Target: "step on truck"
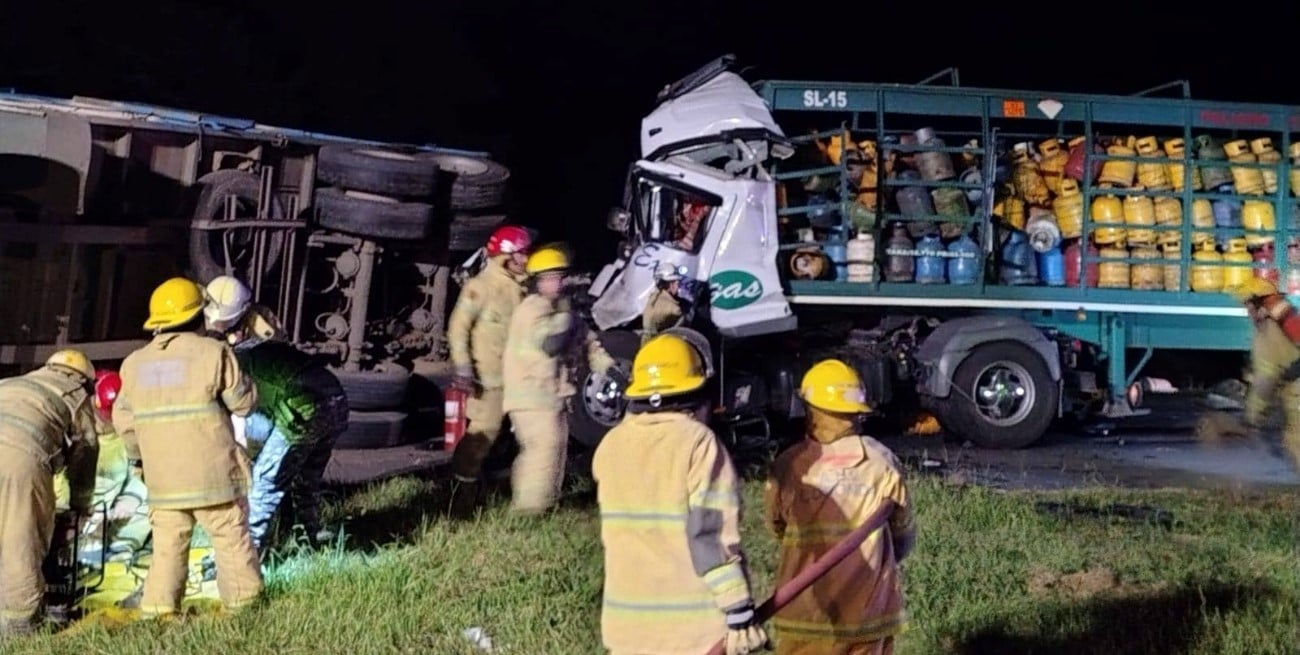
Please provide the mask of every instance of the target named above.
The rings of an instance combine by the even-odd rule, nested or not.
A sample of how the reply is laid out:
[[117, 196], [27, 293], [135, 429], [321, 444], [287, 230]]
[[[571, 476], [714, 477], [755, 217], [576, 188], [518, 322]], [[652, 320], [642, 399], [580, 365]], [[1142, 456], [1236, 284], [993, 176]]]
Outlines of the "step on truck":
[[[592, 281], [590, 318], [603, 342], [617, 356], [630, 361], [639, 343], [640, 317], [660, 261], [679, 265], [692, 283], [693, 330], [708, 339], [720, 382], [717, 417], [731, 429], [801, 416], [796, 387], [804, 370], [819, 357], [842, 356], [864, 376], [872, 405], [885, 415], [925, 409], [951, 434], [985, 448], [1020, 448], [1036, 442], [1056, 420], [1139, 415], [1150, 383], [1143, 370], [1159, 363], [1206, 382], [1239, 377], [1252, 330], [1230, 290], [1252, 275], [1269, 277], [1294, 293], [1300, 286], [1293, 229], [1300, 178], [1290, 164], [1300, 162], [1300, 107], [1204, 101], [1183, 97], [1154, 97], [1163, 87], [1128, 97], [960, 87], [955, 69], [919, 84], [762, 81], [751, 85], [733, 71], [735, 59], [727, 55], [663, 89], [640, 130], [641, 158], [629, 167], [624, 205], [609, 213], [608, 226], [623, 236], [619, 254]], [[574, 439], [592, 445], [623, 413], [626, 401], [589, 376], [574, 421]]]

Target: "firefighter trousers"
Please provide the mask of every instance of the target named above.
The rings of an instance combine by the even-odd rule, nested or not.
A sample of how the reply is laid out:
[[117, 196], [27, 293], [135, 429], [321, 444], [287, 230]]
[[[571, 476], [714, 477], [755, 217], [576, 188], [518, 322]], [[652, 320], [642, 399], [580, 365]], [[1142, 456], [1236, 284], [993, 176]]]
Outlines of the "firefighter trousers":
[[512, 473], [512, 510], [520, 513], [535, 514], [549, 509], [557, 503], [562, 489], [568, 438], [568, 415], [564, 410], [520, 410], [509, 413], [520, 451], [514, 462]]
[[155, 616], [174, 613], [179, 610], [186, 584], [191, 536], [196, 522], [204, 529], [211, 541], [215, 561], [218, 591], [226, 610], [235, 612], [257, 600], [263, 588], [259, 559], [250, 535], [245, 500], [202, 508], [179, 510], [149, 508], [153, 539], [152, 563], [144, 581], [140, 607], [143, 616]]
[[45, 581], [41, 568], [48, 551], [54, 528], [55, 500], [53, 475], [34, 455], [16, 448], [0, 446], [0, 596], [3, 600], [0, 616], [6, 629], [33, 622], [40, 611], [45, 591]]
[[478, 481], [481, 475], [482, 467], [499, 435], [504, 421], [503, 404], [503, 388], [481, 389], [476, 393], [470, 395], [466, 401], [465, 414], [467, 422], [465, 435], [454, 451], [452, 464], [453, 472], [457, 479], [466, 482]]
[[828, 641], [816, 642], [810, 641], [776, 640], [775, 655], [892, 655], [894, 651], [894, 636], [875, 641], [862, 643], [841, 643]]

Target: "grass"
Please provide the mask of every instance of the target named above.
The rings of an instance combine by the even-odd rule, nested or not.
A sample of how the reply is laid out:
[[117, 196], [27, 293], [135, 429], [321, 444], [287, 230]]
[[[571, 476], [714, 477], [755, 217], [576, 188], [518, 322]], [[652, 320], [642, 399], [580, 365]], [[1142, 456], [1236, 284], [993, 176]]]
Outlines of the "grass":
[[[1248, 496], [1179, 491], [1150, 492], [1103, 490], [1044, 493], [1011, 493], [970, 486], [948, 486], [933, 478], [918, 477], [911, 483], [919, 512], [919, 546], [905, 565], [906, 594], [913, 622], [896, 650], [903, 655], [930, 653], [1153, 653], [1258, 654], [1300, 652], [1300, 493], [1282, 492]], [[260, 653], [290, 654], [477, 653], [462, 631], [481, 626], [501, 652], [521, 654], [603, 653], [599, 633], [602, 548], [589, 493], [577, 495], [561, 512], [539, 522], [508, 517], [498, 501], [475, 521], [445, 520], [446, 496], [437, 482], [402, 477], [358, 492], [330, 505], [335, 518], [346, 519], [350, 548], [292, 553], [273, 563], [268, 578], [269, 600], [264, 606], [234, 617], [199, 616], [174, 624], [136, 624], [109, 630], [98, 626], [73, 634], [35, 637], [0, 646], [5, 653]], [[747, 486], [746, 543], [761, 600], [770, 593], [777, 546], [760, 525], [760, 485]], [[1088, 513], [1114, 502], [1156, 506], [1172, 514], [1173, 525]], [[1046, 500], [1062, 503], [1074, 512], [1044, 511], [1036, 503]]]

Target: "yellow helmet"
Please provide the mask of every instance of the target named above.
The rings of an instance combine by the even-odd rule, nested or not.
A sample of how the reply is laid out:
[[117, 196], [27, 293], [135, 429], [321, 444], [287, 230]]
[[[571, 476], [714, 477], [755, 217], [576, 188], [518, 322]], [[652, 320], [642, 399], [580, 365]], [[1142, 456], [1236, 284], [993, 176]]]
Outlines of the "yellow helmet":
[[45, 366], [68, 369], [79, 374], [85, 378], [87, 382], [93, 382], [96, 377], [95, 367], [85, 354], [77, 350], [65, 349], [54, 353], [45, 361]]
[[199, 314], [204, 304], [203, 290], [197, 283], [182, 277], [174, 277], [164, 282], [155, 289], [150, 298], [148, 319], [144, 324], [145, 330], [161, 330], [183, 325]]
[[871, 408], [865, 403], [865, 389], [860, 377], [853, 369], [843, 362], [835, 359], [828, 359], [817, 363], [804, 375], [800, 387], [800, 396], [805, 402], [813, 407], [830, 412], [850, 414], [871, 412]]
[[539, 248], [528, 257], [525, 267], [526, 272], [530, 275], [535, 275], [545, 272], [570, 268], [569, 256], [558, 246], [550, 245]]
[[1246, 279], [1245, 283], [1238, 286], [1233, 287], [1230, 291], [1239, 301], [1244, 302], [1254, 298], [1265, 297], [1280, 293], [1275, 284], [1266, 279], [1252, 276]]
[[646, 399], [657, 395], [662, 396], [682, 394], [700, 389], [706, 382], [706, 373], [699, 352], [681, 337], [673, 334], [663, 334], [653, 338], [641, 347], [635, 356], [631, 380], [623, 395], [630, 399]]

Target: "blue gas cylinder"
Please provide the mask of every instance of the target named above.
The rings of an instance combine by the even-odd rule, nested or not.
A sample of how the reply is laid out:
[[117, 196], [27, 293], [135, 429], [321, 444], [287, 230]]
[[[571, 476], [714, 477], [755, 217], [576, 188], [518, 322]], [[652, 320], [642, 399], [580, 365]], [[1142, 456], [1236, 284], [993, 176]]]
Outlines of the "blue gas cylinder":
[[916, 257], [916, 263], [915, 282], [922, 284], [941, 284], [945, 282], [945, 259], [941, 254], [945, 249], [938, 234], [930, 233], [918, 240], [915, 247], [920, 254]]
[[1038, 261], [1038, 271], [1043, 283], [1049, 286], [1065, 286], [1066, 282], [1065, 273], [1065, 259], [1059, 245], [1055, 245], [1045, 252], [1036, 253]]
[[946, 247], [950, 256], [947, 262], [947, 275], [950, 284], [975, 284], [979, 281], [980, 265], [980, 249], [968, 233], [964, 233]]
[[845, 281], [847, 278], [847, 249], [844, 243], [831, 242], [824, 245], [823, 249], [825, 253], [833, 263], [835, 268], [835, 279], [839, 281]]
[[[1212, 201], [1212, 210], [1216, 227], [1238, 229], [1242, 228], [1242, 202], [1235, 200], [1217, 199]], [[1218, 243], [1220, 247], [1226, 249], [1228, 240], [1232, 238], [1232, 234], [1219, 234]], [[1234, 192], [1232, 185], [1223, 185], [1214, 190], [1215, 193], [1223, 193], [1230, 194]]]
[[1004, 284], [1013, 285], [1033, 285], [1038, 283], [1037, 259], [1024, 231], [1012, 229], [1008, 239], [1002, 250], [1001, 278]]

